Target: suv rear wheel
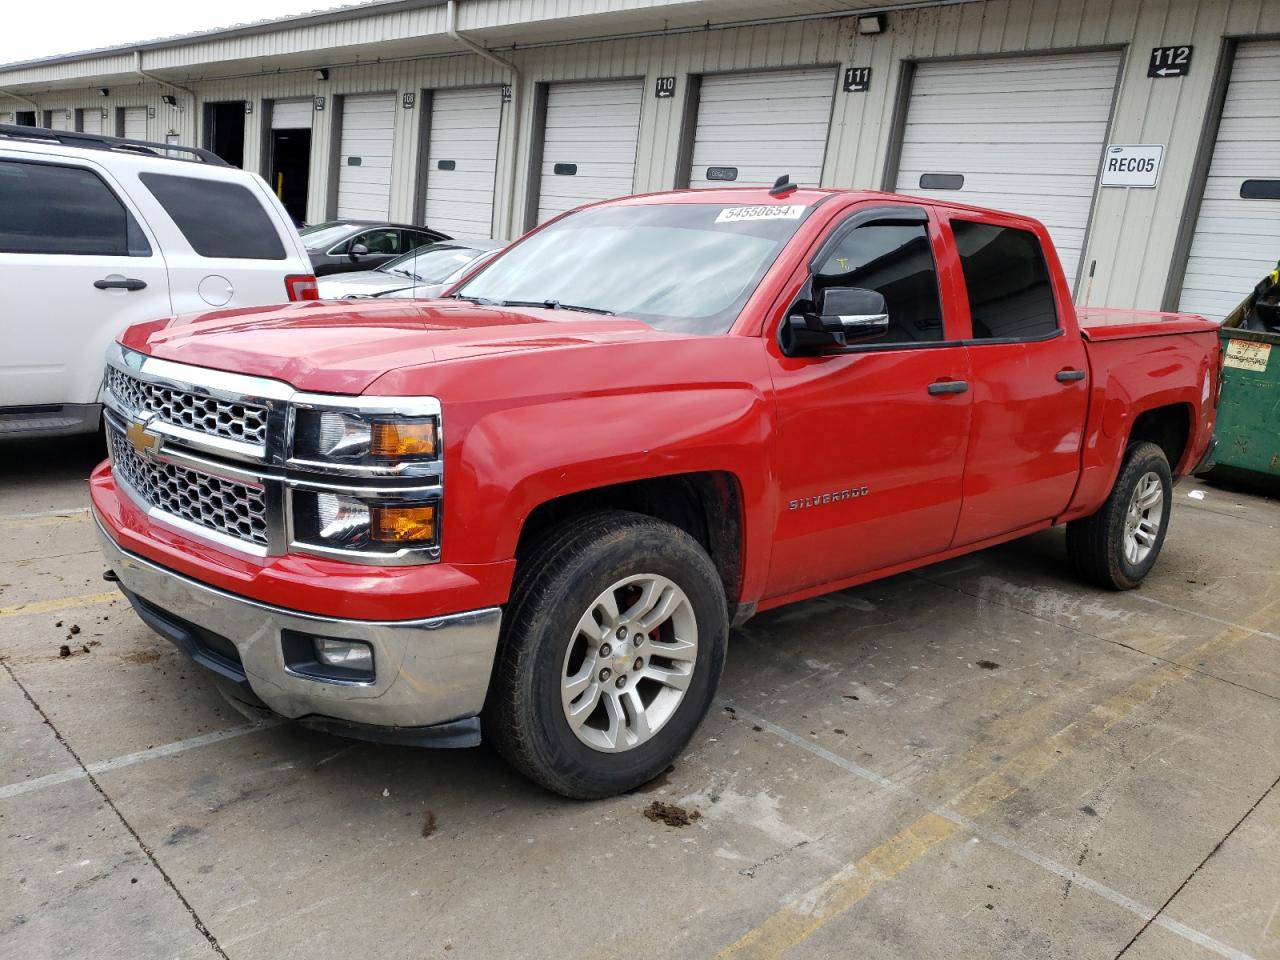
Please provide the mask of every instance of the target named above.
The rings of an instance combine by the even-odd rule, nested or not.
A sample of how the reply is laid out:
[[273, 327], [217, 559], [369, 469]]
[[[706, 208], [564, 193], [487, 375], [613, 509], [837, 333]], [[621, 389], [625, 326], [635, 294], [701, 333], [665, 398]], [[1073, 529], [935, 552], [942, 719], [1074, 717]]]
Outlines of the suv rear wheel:
[[1066, 540], [1069, 558], [1077, 573], [1084, 579], [1099, 586], [1119, 590], [1133, 589], [1142, 581], [1155, 564], [1167, 533], [1172, 502], [1172, 475], [1166, 456], [1160, 446], [1144, 441], [1130, 447], [1110, 495], [1099, 510], [1091, 516], [1068, 523]]
[[719, 574], [705, 550], [685, 532], [669, 524], [637, 514], [610, 512], [579, 517], [546, 539], [520, 566], [508, 611], [484, 721], [485, 735], [513, 765], [538, 783], [565, 796], [582, 799], [609, 796], [643, 784], [659, 774], [685, 746], [710, 706], [722, 671], [728, 630], [726, 601]]

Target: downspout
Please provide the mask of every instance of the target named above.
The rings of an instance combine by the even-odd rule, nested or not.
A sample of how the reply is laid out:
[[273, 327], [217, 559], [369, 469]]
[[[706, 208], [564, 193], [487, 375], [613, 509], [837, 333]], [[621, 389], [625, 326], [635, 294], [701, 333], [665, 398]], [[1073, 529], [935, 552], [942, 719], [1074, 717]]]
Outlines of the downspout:
[[166, 80], [145, 71], [142, 67], [142, 53], [141, 49], [134, 49], [134, 72], [140, 76], [159, 85], [188, 95], [191, 99], [191, 117], [193, 142], [196, 134], [195, 126], [196, 122], [195, 113], [195, 108], [197, 101], [197, 96], [194, 90]]
[[503, 68], [510, 72], [511, 102], [511, 120], [512, 142], [510, 147], [509, 178], [507, 197], [506, 236], [502, 239], [512, 239], [523, 231], [517, 224], [516, 216], [515, 193], [517, 181], [517, 153], [519, 126], [521, 119], [519, 106], [522, 89], [520, 70], [515, 63], [500, 56], [457, 31], [457, 0], [448, 0], [446, 11], [446, 32], [449, 37], [478, 56]]

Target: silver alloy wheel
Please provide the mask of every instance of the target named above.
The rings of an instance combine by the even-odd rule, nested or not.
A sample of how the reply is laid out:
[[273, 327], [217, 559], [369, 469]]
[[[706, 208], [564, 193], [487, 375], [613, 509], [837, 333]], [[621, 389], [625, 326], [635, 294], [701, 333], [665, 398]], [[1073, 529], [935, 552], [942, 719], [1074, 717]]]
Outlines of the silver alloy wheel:
[[1159, 475], [1153, 471], [1149, 471], [1140, 478], [1136, 485], [1126, 514], [1124, 533], [1124, 552], [1127, 562], [1136, 566], [1145, 560], [1155, 546], [1162, 525], [1164, 514], [1164, 489]]
[[697, 620], [687, 594], [673, 581], [657, 574], [640, 574], [621, 579], [602, 592], [581, 616], [568, 643], [562, 670], [562, 704], [569, 727], [581, 742], [601, 752], [624, 752], [648, 741], [669, 721], [684, 698], [694, 672], [698, 646]]

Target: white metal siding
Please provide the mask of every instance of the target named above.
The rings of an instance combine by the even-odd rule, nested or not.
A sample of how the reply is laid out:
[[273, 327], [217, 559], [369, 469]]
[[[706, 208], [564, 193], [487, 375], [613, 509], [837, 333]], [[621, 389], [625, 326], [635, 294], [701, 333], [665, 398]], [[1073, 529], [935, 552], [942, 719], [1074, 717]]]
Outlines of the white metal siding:
[[[1045, 224], [1053, 239], [1069, 281], [1074, 282], [1079, 268], [1121, 57], [1118, 51], [923, 63], [916, 69], [906, 121], [896, 188], [901, 193], [931, 196], [1033, 216]], [[960, 190], [930, 190], [919, 187], [923, 174], [963, 174], [964, 180]]]
[[100, 134], [104, 132], [104, 122], [101, 108], [86, 108], [81, 111], [81, 126], [82, 132]]
[[272, 129], [308, 129], [312, 128], [314, 111], [312, 99], [304, 100], [278, 100], [273, 103], [272, 110], [271, 125]]
[[[426, 182], [425, 224], [455, 237], [489, 237], [494, 233], [492, 224], [500, 124], [502, 118], [501, 87], [437, 91], [432, 94]], [[453, 165], [453, 169], [440, 169], [442, 163]]]
[[1233, 310], [1280, 258], [1280, 200], [1245, 200], [1239, 194], [1246, 179], [1280, 180], [1280, 42], [1241, 43], [1233, 65], [1220, 124], [1184, 278], [1179, 309], [1220, 320]]
[[388, 95], [347, 96], [343, 99], [337, 211], [338, 218], [348, 218], [382, 220], [389, 217], [392, 155], [394, 142], [394, 130], [398, 99]]
[[[631, 194], [634, 190], [637, 148], [643, 88], [641, 81], [611, 81], [607, 82], [553, 84], [548, 91], [538, 210], [538, 223], [583, 203]], [[577, 172], [570, 175], [554, 173], [557, 164], [575, 164]]]
[[130, 107], [123, 110], [123, 136], [130, 139], [147, 140], [147, 107]]
[[733, 185], [772, 185], [781, 174], [789, 174], [793, 182], [803, 186], [819, 186], [821, 179], [830, 123], [835, 77], [831, 69], [780, 71], [703, 77], [701, 84], [689, 182], [691, 187], [724, 186], [724, 181], [710, 181], [706, 176], [708, 167], [733, 167], [738, 171]]

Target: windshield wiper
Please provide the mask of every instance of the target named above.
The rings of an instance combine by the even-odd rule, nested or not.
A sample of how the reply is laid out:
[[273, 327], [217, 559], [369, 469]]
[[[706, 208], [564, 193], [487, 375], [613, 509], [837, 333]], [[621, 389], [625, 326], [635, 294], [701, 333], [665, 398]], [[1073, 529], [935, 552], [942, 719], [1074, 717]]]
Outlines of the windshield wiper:
[[610, 316], [614, 315], [612, 311], [601, 308], [587, 306], [566, 304], [554, 299], [545, 300], [529, 300], [525, 301], [507, 300], [494, 301], [494, 305], [508, 307], [538, 307], [555, 310], [564, 310]]
[[407, 270], [398, 268], [387, 270], [386, 272], [406, 277], [418, 282], [422, 282], [422, 278], [418, 275]]

